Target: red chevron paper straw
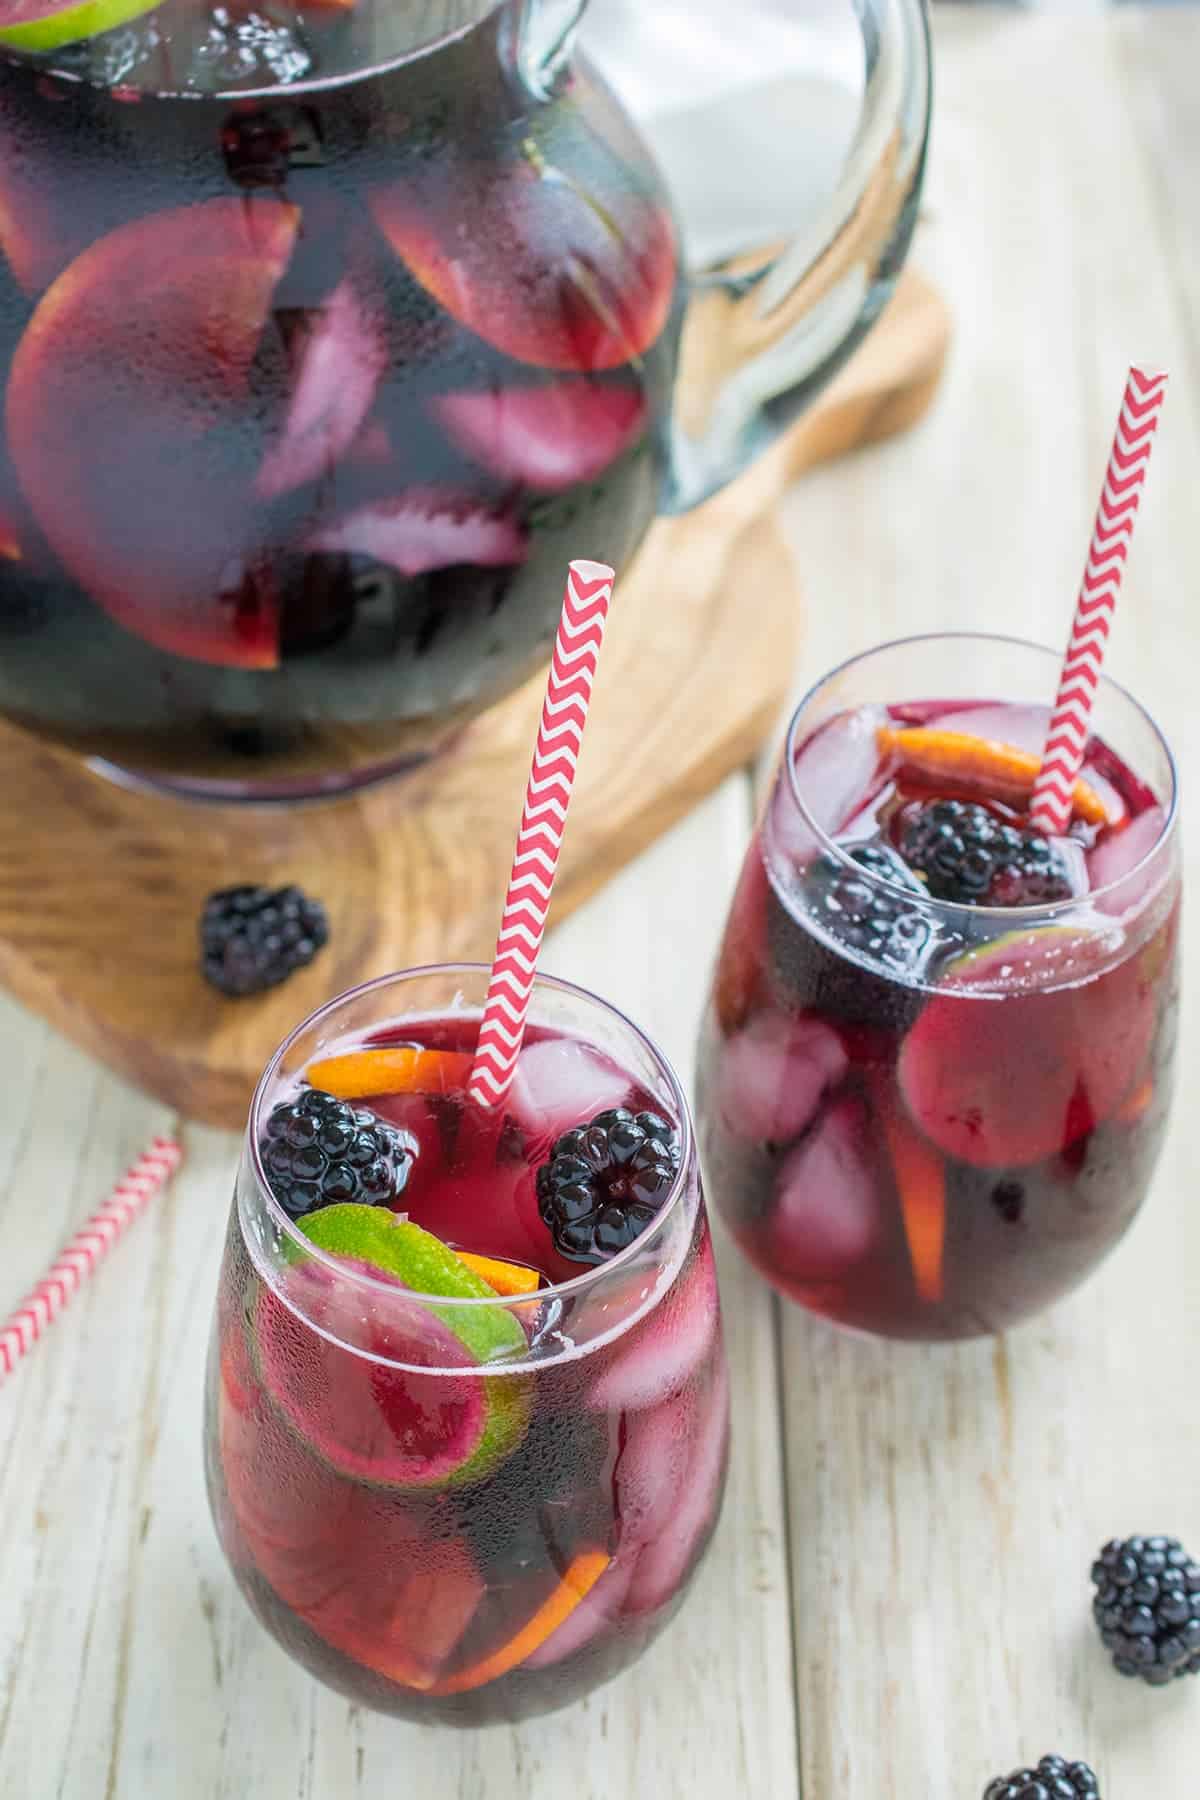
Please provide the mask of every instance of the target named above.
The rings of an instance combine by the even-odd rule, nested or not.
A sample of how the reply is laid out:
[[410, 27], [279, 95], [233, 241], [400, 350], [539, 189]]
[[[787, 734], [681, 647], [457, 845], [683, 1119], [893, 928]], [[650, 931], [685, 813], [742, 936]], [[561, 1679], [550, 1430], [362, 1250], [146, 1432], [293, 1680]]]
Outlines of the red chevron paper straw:
[[513, 863], [469, 1085], [470, 1098], [492, 1108], [503, 1099], [512, 1081], [520, 1051], [598, 659], [608, 615], [614, 571], [605, 565], [586, 561], [571, 563]]
[[156, 1137], [89, 1219], [0, 1330], [0, 1381], [8, 1377], [138, 1214], [166, 1182], [182, 1160], [182, 1147], [172, 1139]]
[[1072, 812], [1074, 787], [1083, 760], [1096, 689], [1165, 391], [1167, 375], [1134, 367], [1130, 369], [1059, 685], [1031, 805], [1032, 821], [1050, 835], [1065, 831]]

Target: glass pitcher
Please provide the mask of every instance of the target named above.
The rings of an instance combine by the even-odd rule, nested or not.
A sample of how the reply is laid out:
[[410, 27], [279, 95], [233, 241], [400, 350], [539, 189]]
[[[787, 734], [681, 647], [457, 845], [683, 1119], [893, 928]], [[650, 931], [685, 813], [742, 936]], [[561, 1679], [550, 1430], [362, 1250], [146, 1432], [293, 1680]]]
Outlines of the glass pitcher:
[[[686, 276], [678, 220], [644, 140], [574, 42], [585, 0], [73, 0], [0, 1], [0, 714], [135, 780], [215, 798], [284, 798], [346, 789], [423, 758], [463, 722], [528, 677], [549, 652], [570, 555], [627, 560], [658, 510], [686, 510], [734, 476], [855, 345], [886, 299], [911, 237], [930, 107], [924, 0], [853, 0], [863, 42], [863, 107], [855, 139], [825, 207], [789, 237]], [[686, 358], [687, 299], [719, 315], [722, 356]]]

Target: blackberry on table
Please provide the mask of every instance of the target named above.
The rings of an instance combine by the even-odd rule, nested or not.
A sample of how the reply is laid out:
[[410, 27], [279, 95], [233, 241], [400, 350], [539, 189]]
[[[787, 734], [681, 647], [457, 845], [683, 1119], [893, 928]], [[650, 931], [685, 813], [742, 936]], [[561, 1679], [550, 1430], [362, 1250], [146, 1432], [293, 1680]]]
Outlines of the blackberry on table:
[[403, 1193], [418, 1152], [416, 1137], [379, 1119], [374, 1113], [316, 1090], [306, 1090], [293, 1100], [279, 1103], [268, 1116], [260, 1142], [260, 1152], [273, 1194], [292, 1218], [299, 1218], [322, 1207], [347, 1202], [389, 1205]]
[[218, 890], [207, 898], [200, 923], [203, 976], [223, 993], [234, 998], [256, 993], [281, 983], [296, 970], [309, 964], [328, 939], [329, 929], [325, 907], [293, 884], [273, 890], [263, 886], [244, 884]]
[[1174, 1538], [1136, 1536], [1106, 1544], [1092, 1568], [1092, 1579], [1097, 1591], [1092, 1608], [1104, 1643], [1121, 1675], [1140, 1678], [1151, 1685], [1162, 1686], [1183, 1675], [1200, 1674], [1200, 1566]]
[[652, 1223], [672, 1187], [681, 1163], [677, 1135], [671, 1124], [657, 1113], [619, 1108], [603, 1111], [590, 1121], [560, 1136], [536, 1176], [539, 1209], [560, 1254], [572, 1261], [599, 1264], [632, 1244]]
[[810, 911], [839, 942], [867, 957], [902, 970], [917, 967], [929, 941], [929, 926], [919, 911], [877, 885], [881, 880], [919, 894], [922, 890], [909, 868], [893, 850], [881, 845], [861, 845], [845, 851], [853, 869], [832, 855], [823, 855], [811, 865], [804, 879]]
[[1100, 1800], [1100, 1791], [1096, 1775], [1086, 1763], [1070, 1762], [1058, 1755], [1049, 1755], [1042, 1758], [1035, 1768], [1024, 1768], [992, 1781], [985, 1790], [983, 1800]]
[[1072, 897], [1073, 889], [1060, 855], [1045, 836], [1004, 823], [981, 803], [946, 799], [923, 804], [910, 815], [901, 832], [900, 849], [906, 862], [923, 876], [930, 896], [946, 901], [993, 906], [1047, 904]]

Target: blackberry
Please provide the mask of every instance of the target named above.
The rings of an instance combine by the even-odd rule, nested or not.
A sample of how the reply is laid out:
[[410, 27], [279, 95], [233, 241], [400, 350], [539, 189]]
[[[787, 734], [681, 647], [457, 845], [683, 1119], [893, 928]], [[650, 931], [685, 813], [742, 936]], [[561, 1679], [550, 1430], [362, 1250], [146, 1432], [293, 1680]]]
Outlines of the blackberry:
[[269, 989], [311, 962], [330, 934], [324, 906], [291, 884], [275, 890], [253, 885], [238, 885], [213, 892], [206, 901], [200, 924], [203, 972], [207, 980], [227, 996], [243, 996]]
[[1081, 1762], [1068, 1762], [1060, 1756], [1049, 1755], [1042, 1758], [1035, 1768], [1025, 1768], [992, 1781], [985, 1790], [983, 1800], [1100, 1800], [1100, 1790], [1096, 1776], [1089, 1766]]
[[671, 1189], [681, 1161], [676, 1130], [657, 1113], [619, 1108], [602, 1112], [589, 1122], [558, 1137], [546, 1162], [537, 1171], [536, 1183], [540, 1214], [550, 1228], [559, 1253], [572, 1261], [599, 1264], [627, 1247], [650, 1226]]
[[371, 1112], [316, 1090], [305, 1090], [296, 1099], [278, 1104], [267, 1118], [259, 1148], [273, 1194], [292, 1218], [301, 1217], [324, 1206], [347, 1202], [390, 1204], [403, 1193], [419, 1148], [414, 1135], [387, 1124]]
[[875, 961], [881, 961], [901, 970], [914, 969], [920, 962], [929, 942], [929, 923], [901, 898], [878, 887], [879, 879], [920, 894], [921, 888], [909, 868], [894, 851], [882, 845], [862, 845], [845, 851], [851, 863], [864, 872], [861, 877], [837, 858], [824, 854], [811, 865], [804, 879], [809, 908], [833, 938]]
[[1200, 1673], [1200, 1567], [1174, 1538], [1137, 1536], [1107, 1543], [1091, 1571], [1096, 1590], [1093, 1610], [1104, 1644], [1112, 1654], [1114, 1665], [1122, 1675], [1141, 1678], [1151, 1685], [1162, 1686], [1183, 1675]]
[[924, 877], [928, 892], [935, 898], [956, 903], [1007, 906], [1050, 903], [1072, 897], [1073, 889], [1060, 855], [1046, 838], [1004, 823], [981, 803], [938, 799], [920, 806], [909, 814], [900, 836], [900, 849], [907, 863]]

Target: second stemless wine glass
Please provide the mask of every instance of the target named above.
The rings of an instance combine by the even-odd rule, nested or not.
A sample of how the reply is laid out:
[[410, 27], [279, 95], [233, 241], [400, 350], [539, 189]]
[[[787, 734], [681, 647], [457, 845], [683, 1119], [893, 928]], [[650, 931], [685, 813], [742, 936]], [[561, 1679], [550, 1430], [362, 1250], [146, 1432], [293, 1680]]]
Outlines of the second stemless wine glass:
[[[298, 1029], [271, 1061], [253, 1102], [221, 1277], [208, 1383], [206, 1446], [210, 1498], [222, 1546], [257, 1617], [284, 1647], [317, 1676], [360, 1704], [427, 1722], [468, 1724], [540, 1714], [585, 1693], [632, 1661], [673, 1614], [705, 1549], [720, 1509], [728, 1447], [728, 1389], [712, 1255], [687, 1107], [675, 1075], [653, 1044], [619, 1013], [583, 990], [543, 977], [536, 984], [525, 1048], [502, 1120], [468, 1105], [453, 1083], [475, 1040], [488, 970], [471, 965], [420, 970], [382, 979], [335, 1000]], [[414, 1042], [423, 1046], [412, 1083], [357, 1102], [365, 1129], [398, 1132], [392, 1151], [411, 1160], [400, 1204], [414, 1223], [461, 1250], [539, 1267], [558, 1279], [525, 1296], [461, 1298], [403, 1283], [364, 1258], [319, 1248], [280, 1203], [272, 1120], [295, 1104], [316, 1057], [399, 1045], [401, 1059]], [[676, 1174], [644, 1233], [594, 1268], [563, 1260], [540, 1216], [537, 1169], [564, 1130], [625, 1103], [672, 1133]], [[349, 1212], [391, 1234], [387, 1212], [342, 1205]]]
[[1041, 751], [1059, 657], [1019, 640], [955, 633], [893, 643], [851, 660], [813, 688], [799, 707], [731, 909], [702, 1038], [698, 1121], [711, 1196], [748, 1257], [782, 1293], [847, 1326], [923, 1340], [1000, 1331], [1060, 1297], [1090, 1273], [1127, 1228], [1144, 1200], [1162, 1142], [1172, 1088], [1178, 999], [1179, 860], [1175, 763], [1153, 720], [1122, 687], [1101, 680], [1084, 767], [1092, 822], [1078, 816], [1066, 838], [1041, 841], [1029, 828], [1016, 774]]

